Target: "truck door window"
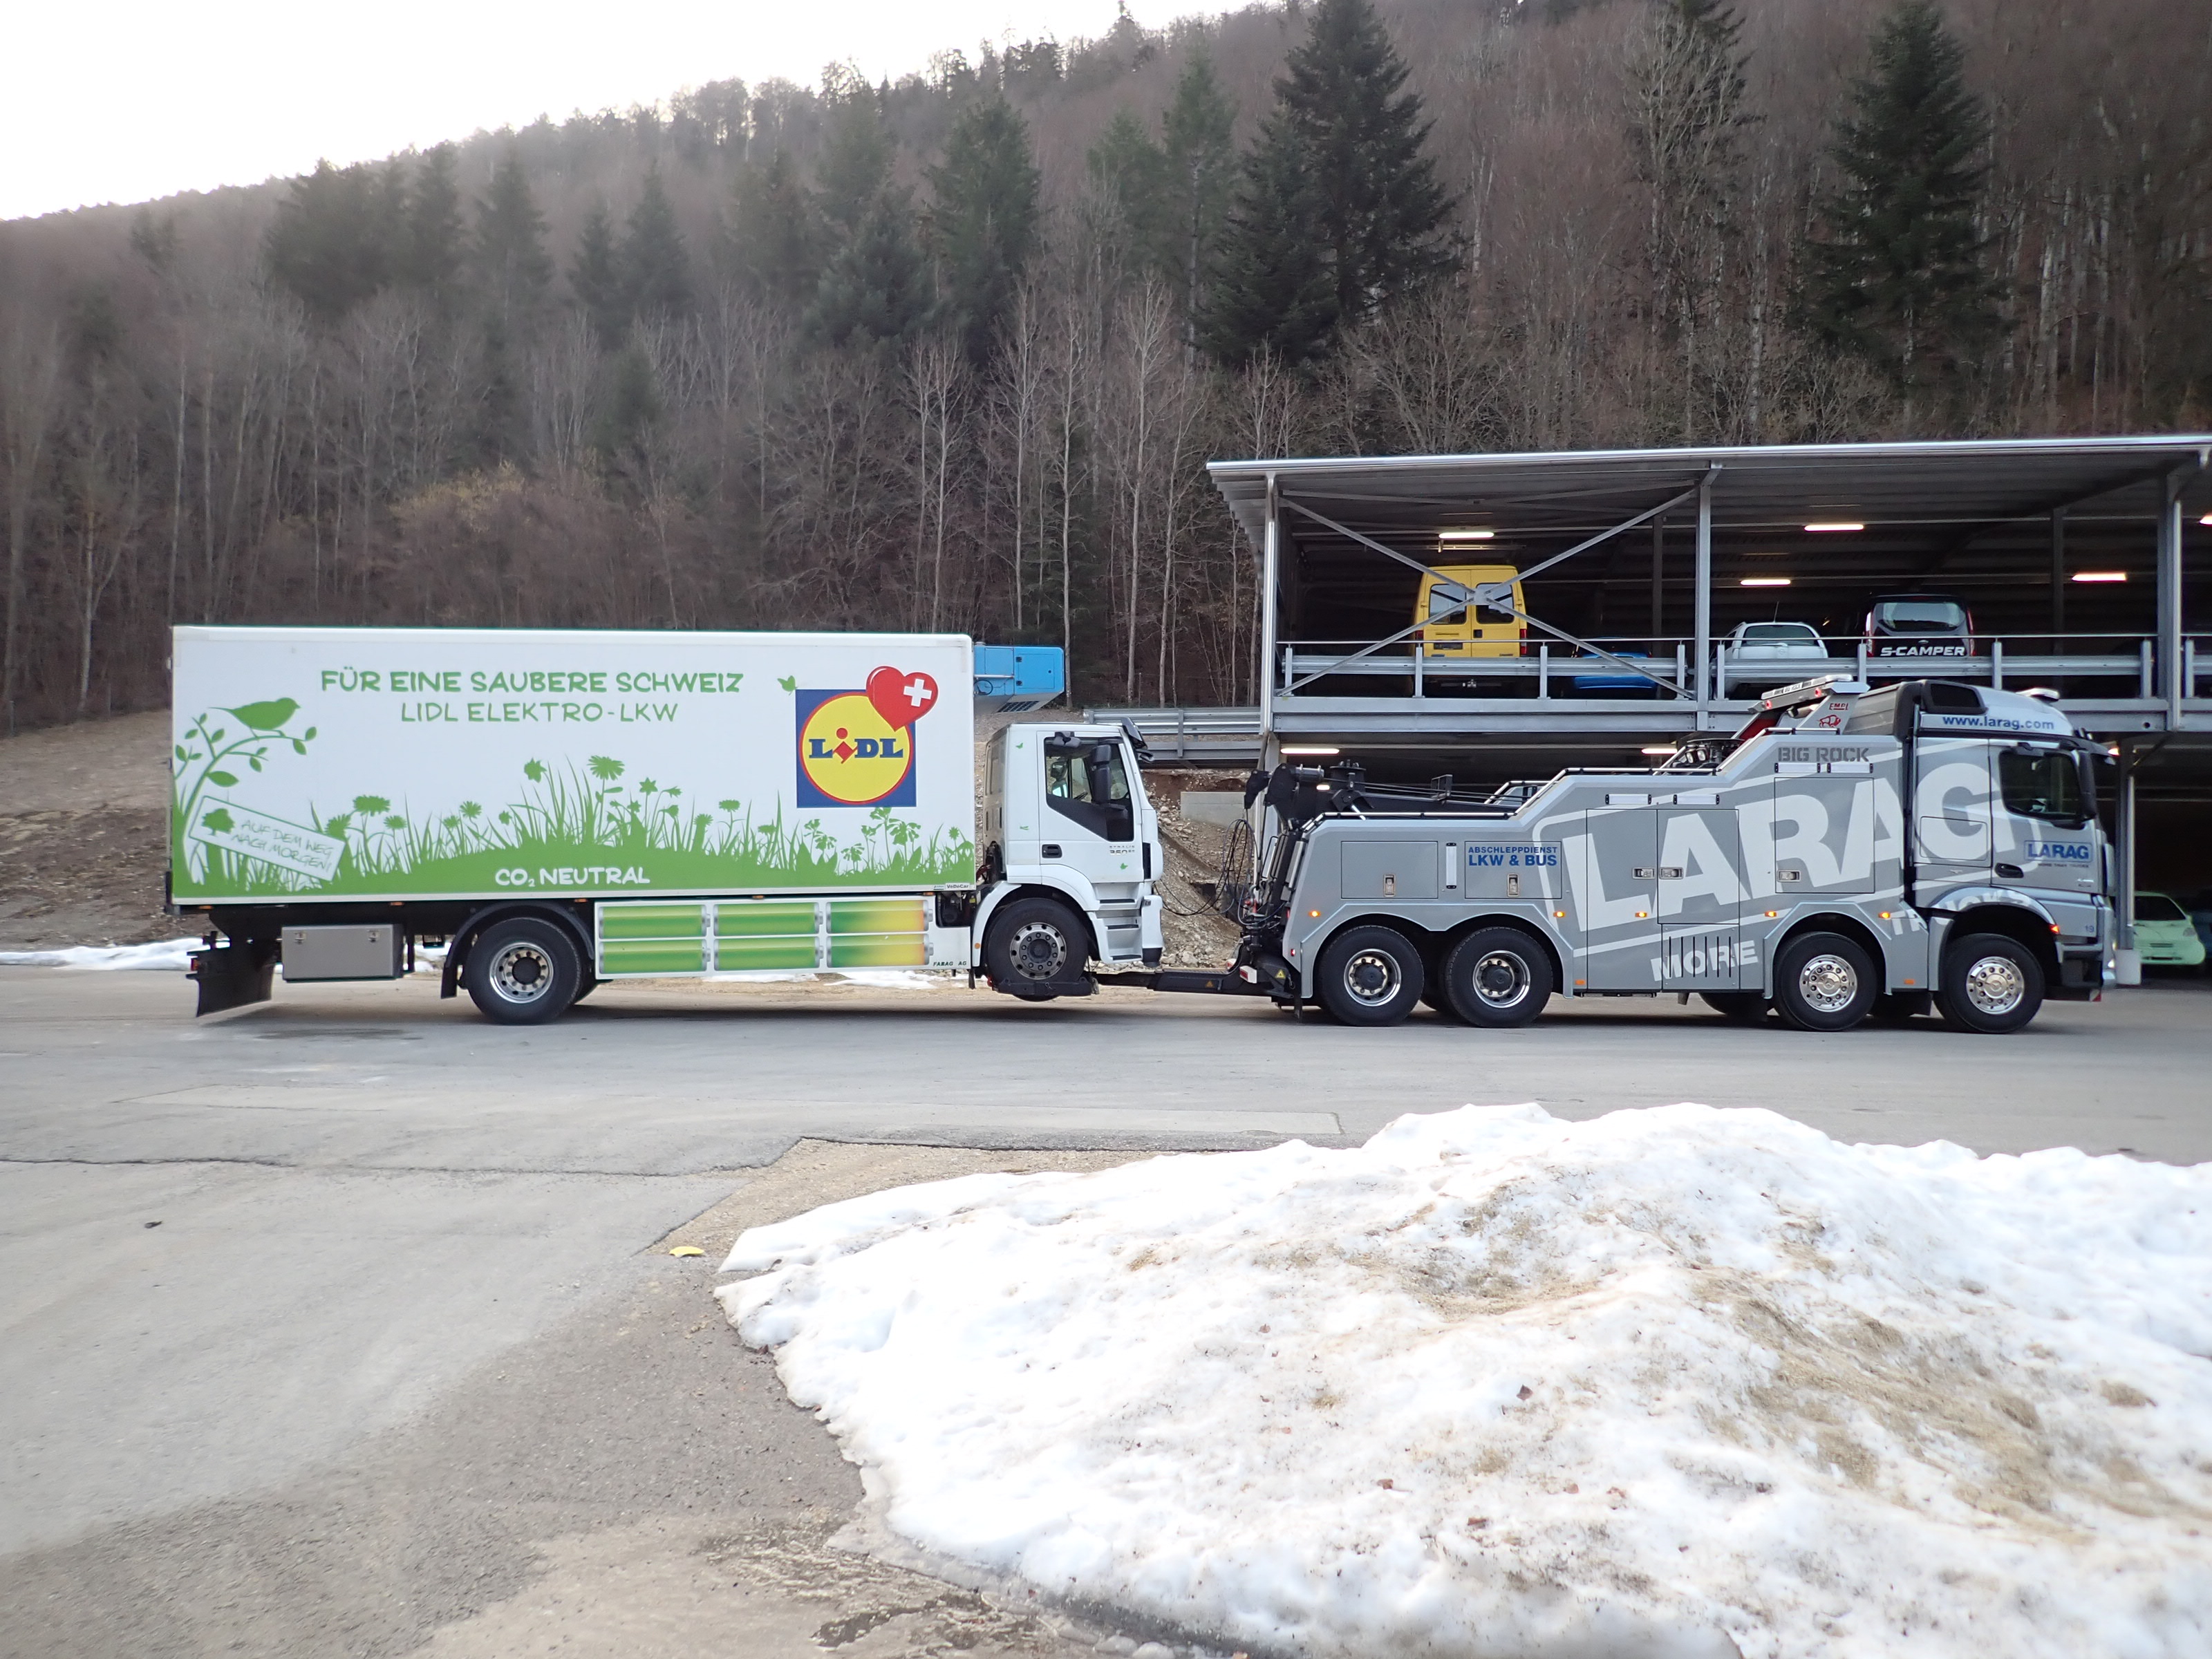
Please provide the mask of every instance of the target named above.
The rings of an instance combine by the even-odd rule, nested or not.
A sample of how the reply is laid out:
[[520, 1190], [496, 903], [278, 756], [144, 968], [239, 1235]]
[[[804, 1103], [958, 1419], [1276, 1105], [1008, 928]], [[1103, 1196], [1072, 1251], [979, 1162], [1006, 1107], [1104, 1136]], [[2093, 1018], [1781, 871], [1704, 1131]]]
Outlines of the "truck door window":
[[2015, 749], [2002, 751], [1998, 757], [1998, 774], [2005, 809], [2015, 814], [2079, 827], [2088, 818], [2089, 809], [2082, 787], [2082, 773], [2073, 755], [2063, 750]]
[[1459, 623], [1471, 620], [1464, 610], [1472, 596], [1468, 591], [1454, 584], [1438, 583], [1431, 586], [1430, 592], [1429, 619], [1434, 623]]
[[1134, 815], [1130, 796], [1128, 775], [1121, 744], [1113, 742], [1048, 741], [1045, 747], [1048, 807], [1109, 841], [1129, 841], [1134, 839]]

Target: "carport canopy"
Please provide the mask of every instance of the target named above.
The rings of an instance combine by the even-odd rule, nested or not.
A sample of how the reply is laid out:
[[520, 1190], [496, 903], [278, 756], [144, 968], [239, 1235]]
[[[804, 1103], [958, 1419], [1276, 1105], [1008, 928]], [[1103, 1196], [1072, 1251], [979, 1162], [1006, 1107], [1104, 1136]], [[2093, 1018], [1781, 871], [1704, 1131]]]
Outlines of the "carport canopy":
[[[1527, 571], [1595, 537], [1591, 550], [1543, 572], [1550, 586], [1528, 601], [1531, 614], [1596, 635], [1643, 631], [1639, 566], [1620, 562], [1651, 548], [1650, 514], [1664, 502], [1668, 554], [1692, 551], [1702, 489], [1708, 528], [1697, 610], [1721, 595], [1722, 613], [1698, 618], [1721, 629], [1771, 595], [1736, 592], [1747, 576], [1788, 574], [1798, 605], [1828, 606], [1833, 628], [1856, 627], [1853, 606], [1873, 591], [1934, 586], [1963, 593], [1997, 628], [2055, 631], [2053, 607], [2065, 603], [2061, 570], [2090, 562], [2132, 573], [2134, 593], [2075, 591], [2079, 627], [2130, 625], [2148, 630], [2156, 576], [2179, 578], [2179, 545], [2166, 574], [2160, 537], [2212, 512], [2212, 434], [1216, 461], [1208, 471], [1255, 551], [1265, 549], [1271, 486], [1280, 506], [1276, 638], [1377, 640], [1406, 625], [1418, 574], [1406, 565], [1494, 561]], [[1490, 531], [1491, 539], [1440, 552], [1441, 531]], [[1834, 534], [1808, 531], [1814, 525], [1863, 526]]]

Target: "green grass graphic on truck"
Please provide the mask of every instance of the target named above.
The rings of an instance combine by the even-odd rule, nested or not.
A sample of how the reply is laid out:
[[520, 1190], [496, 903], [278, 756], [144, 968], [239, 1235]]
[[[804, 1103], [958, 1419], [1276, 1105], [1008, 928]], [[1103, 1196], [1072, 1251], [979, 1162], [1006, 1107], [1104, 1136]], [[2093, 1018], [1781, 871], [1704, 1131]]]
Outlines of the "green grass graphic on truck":
[[302, 824], [233, 802], [228, 792], [290, 754], [305, 755], [317, 729], [289, 730], [300, 708], [287, 698], [201, 714], [176, 747], [171, 853], [179, 897], [501, 891], [506, 890], [644, 888], [712, 890], [792, 886], [889, 885], [965, 881], [974, 873], [973, 841], [955, 829], [927, 835], [917, 821], [878, 806], [839, 834], [817, 817], [788, 818], [780, 794], [763, 812], [741, 798], [718, 797], [708, 806], [690, 799], [681, 786], [630, 774], [623, 760], [599, 753], [578, 761], [527, 760], [498, 805], [471, 799], [425, 805], [402, 796], [365, 792], [324, 807], [311, 803]]

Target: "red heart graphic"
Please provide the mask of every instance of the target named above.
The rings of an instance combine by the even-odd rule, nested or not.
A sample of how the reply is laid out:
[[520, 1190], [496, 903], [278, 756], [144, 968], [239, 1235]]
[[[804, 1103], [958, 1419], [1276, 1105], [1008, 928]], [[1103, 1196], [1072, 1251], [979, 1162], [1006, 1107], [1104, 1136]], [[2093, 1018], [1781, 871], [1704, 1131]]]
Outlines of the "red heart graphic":
[[936, 681], [926, 672], [902, 671], [885, 665], [871, 672], [866, 682], [866, 692], [875, 712], [894, 730], [906, 727], [935, 707], [939, 694]]

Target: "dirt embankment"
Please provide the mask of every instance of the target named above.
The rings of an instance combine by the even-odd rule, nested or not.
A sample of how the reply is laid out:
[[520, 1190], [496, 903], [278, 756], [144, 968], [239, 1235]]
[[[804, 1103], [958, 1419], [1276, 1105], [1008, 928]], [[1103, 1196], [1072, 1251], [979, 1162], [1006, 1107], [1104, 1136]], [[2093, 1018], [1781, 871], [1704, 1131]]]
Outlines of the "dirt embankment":
[[162, 913], [168, 782], [169, 715], [159, 711], [62, 726], [0, 741], [0, 949], [131, 943], [179, 936], [190, 930]]

